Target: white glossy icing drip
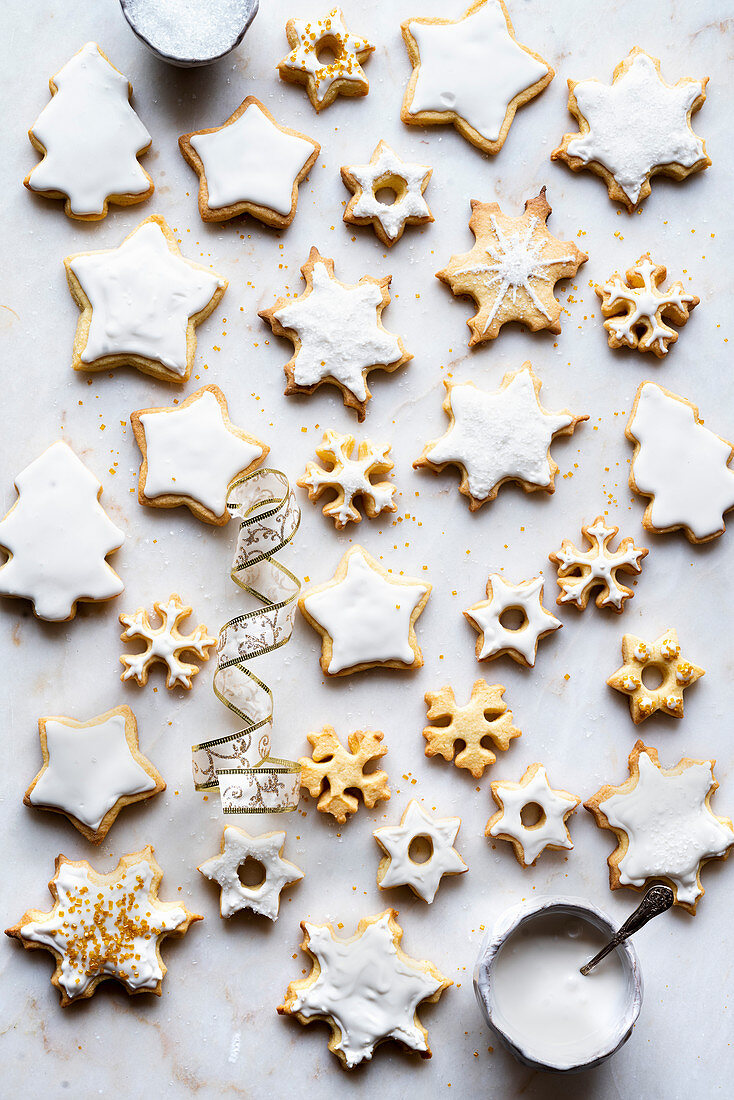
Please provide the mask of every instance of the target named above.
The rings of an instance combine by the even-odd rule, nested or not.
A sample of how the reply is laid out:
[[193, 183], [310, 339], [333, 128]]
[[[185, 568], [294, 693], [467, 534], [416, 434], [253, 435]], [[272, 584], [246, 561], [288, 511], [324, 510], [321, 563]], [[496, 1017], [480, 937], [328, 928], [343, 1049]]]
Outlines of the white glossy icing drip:
[[[236, 827], [229, 826], [224, 829], [224, 847], [220, 854], [208, 860], [199, 867], [200, 872], [210, 879], [217, 882], [221, 888], [220, 903], [222, 916], [227, 918], [240, 911], [247, 909], [274, 920], [278, 917], [281, 890], [287, 885], [301, 879], [304, 873], [292, 863], [282, 858], [281, 854], [286, 838], [285, 830], [255, 837]], [[238, 871], [248, 858], [261, 862], [265, 871], [265, 879], [260, 885], [252, 887], [244, 885], [240, 879]]]
[[[523, 847], [525, 866], [530, 866], [547, 846], [552, 845], [569, 850], [573, 848], [564, 820], [564, 815], [577, 806], [579, 801], [551, 788], [544, 767], [540, 767], [528, 783], [515, 786], [502, 782], [497, 783], [497, 789], [503, 805], [501, 816], [490, 829], [490, 835], [497, 836], [501, 833], [514, 837]], [[524, 825], [521, 816], [523, 809], [533, 803], [539, 805], [545, 815], [538, 824], [531, 826]]]
[[[388, 854], [390, 862], [379, 884], [383, 889], [407, 885], [429, 904], [433, 901], [443, 876], [447, 874], [465, 873], [468, 869], [464, 861], [453, 846], [461, 824], [461, 817], [435, 819], [425, 812], [417, 801], [411, 799], [402, 822], [398, 825], [383, 827], [374, 831], [375, 836]], [[416, 837], [427, 837], [431, 843], [431, 855], [423, 862], [417, 863], [408, 855], [411, 844]]]
[[[394, 240], [403, 229], [407, 218], [411, 217], [430, 218], [430, 210], [423, 196], [422, 187], [430, 170], [427, 166], [404, 161], [388, 146], [384, 144], [378, 158], [374, 163], [348, 166], [348, 171], [357, 181], [363, 190], [351, 212], [354, 217], [377, 218], [389, 239]], [[393, 176], [405, 182], [405, 192], [388, 205], [377, 199], [375, 191], [379, 189], [379, 181], [386, 176]]]
[[[316, 97], [321, 103], [334, 82], [338, 80], [345, 81], [363, 88], [368, 88], [368, 81], [359, 61], [358, 54], [370, 52], [373, 48], [370, 43], [349, 33], [341, 9], [334, 7], [325, 18], [299, 18], [290, 20], [300, 42], [281, 64], [284, 68], [307, 72], [313, 78]], [[319, 60], [319, 44], [325, 39], [333, 39], [340, 49], [332, 61], [325, 63]]]
[[[523, 656], [530, 666], [534, 666], [537, 643], [543, 634], [560, 628], [563, 624], [544, 608], [542, 602], [543, 574], [532, 580], [515, 586], [509, 584], [496, 572], [490, 575], [492, 598], [471, 608], [467, 612], [483, 634], [483, 646], [477, 658], [483, 659], [505, 650], [514, 650]], [[504, 611], [515, 608], [521, 608], [526, 618], [525, 625], [516, 630], [508, 629], [499, 621]]]
[[643, 286], [629, 287], [617, 273], [600, 288], [610, 298], [604, 303], [604, 307], [627, 306], [629, 311], [623, 316], [606, 318], [605, 327], [617, 337], [631, 347], [637, 346], [637, 338], [634, 327], [643, 323], [648, 329], [644, 337], [644, 346], [652, 348], [656, 342], [660, 353], [667, 354], [668, 348], [667, 341], [677, 334], [663, 320], [659, 312], [669, 305], [681, 309], [685, 304], [694, 302], [694, 295], [686, 293], [680, 283], [676, 283], [666, 291], [660, 291], [653, 280], [656, 265], [649, 259], [643, 257], [633, 268], [642, 277]]

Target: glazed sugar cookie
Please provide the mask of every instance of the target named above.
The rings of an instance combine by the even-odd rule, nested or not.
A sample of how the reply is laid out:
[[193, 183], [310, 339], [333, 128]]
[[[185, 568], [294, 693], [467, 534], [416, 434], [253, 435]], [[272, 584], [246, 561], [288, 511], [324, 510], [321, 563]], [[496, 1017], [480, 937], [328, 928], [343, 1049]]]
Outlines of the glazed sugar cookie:
[[119, 621], [126, 628], [121, 635], [122, 641], [137, 640], [145, 642], [145, 649], [139, 653], [119, 657], [125, 669], [120, 678], [123, 682], [134, 677], [140, 687], [146, 685], [151, 665], [158, 662], [167, 665], [166, 687], [170, 689], [178, 685], [190, 691], [192, 684], [192, 677], [199, 672], [198, 666], [183, 661], [180, 656], [185, 650], [194, 653], [202, 660], [209, 660], [208, 649], [217, 644], [217, 639], [208, 635], [205, 625], [199, 624], [191, 634], [183, 634], [180, 629], [181, 622], [192, 614], [192, 607], [184, 605], [179, 595], [175, 593], [170, 596], [168, 601], [154, 603], [154, 613], [160, 618], [160, 626], [152, 626], [146, 608], [141, 607], [131, 614], [120, 614]]
[[[476, 656], [478, 660], [493, 659], [505, 653], [526, 667], [534, 667], [539, 641], [548, 634], [560, 629], [564, 625], [543, 606], [543, 574], [514, 586], [506, 582], [500, 574], [494, 573], [489, 576], [486, 590], [487, 598], [464, 611], [464, 615], [479, 634], [476, 644]], [[518, 626], [505, 626], [502, 621], [508, 612], [519, 612], [523, 618]]]
[[284, 228], [291, 224], [295, 216], [298, 198], [298, 185], [305, 179], [320, 153], [320, 143], [292, 129], [280, 125], [256, 97], [248, 96], [222, 126], [189, 133], [179, 137], [179, 145], [183, 156], [199, 176], [199, 212], [204, 221], [224, 221], [245, 213], [275, 228]]
[[49, 81], [52, 98], [29, 130], [30, 141], [43, 158], [23, 181], [28, 190], [65, 201], [65, 214], [78, 220], [99, 220], [107, 215], [109, 202], [123, 206], [141, 202], [154, 192], [154, 182], [136, 158], [151, 145], [151, 136], [131, 106], [132, 86], [112, 64], [96, 43], [89, 42]]
[[390, 445], [376, 445], [367, 439], [361, 441], [355, 456], [355, 437], [328, 430], [324, 434], [321, 445], [316, 448], [316, 454], [326, 468], [313, 461], [308, 462], [304, 474], [296, 481], [299, 486], [307, 489], [309, 500], [317, 501], [326, 490], [332, 490], [337, 496], [322, 507], [323, 514], [333, 519], [337, 529], [343, 529], [349, 522], [360, 523], [362, 517], [354, 502], [356, 498], [360, 500], [367, 516], [372, 519], [385, 512], [394, 512], [398, 509], [394, 499], [397, 488], [387, 481], [373, 482], [371, 478], [383, 476], [391, 471], [395, 464], [389, 459]]
[[[385, 854], [380, 861], [377, 873], [377, 882], [380, 889], [407, 886], [418, 896], [428, 903], [433, 902], [443, 876], [462, 874], [469, 870], [467, 865], [453, 846], [461, 824], [461, 817], [434, 818], [427, 814], [416, 800], [410, 800], [399, 825], [382, 827], [374, 831], [373, 835]], [[411, 846], [418, 839], [427, 840], [430, 847], [429, 857], [421, 862], [415, 862], [410, 854]]]
[[[606, 681], [609, 686], [629, 696], [630, 714], [635, 724], [639, 724], [658, 710], [676, 718], [682, 718], [684, 711], [683, 692], [704, 674], [704, 670], [683, 659], [676, 631], [670, 628], [651, 645], [633, 634], [624, 634], [622, 641], [622, 666]], [[658, 680], [658, 687], [647, 687], [643, 677], [646, 669], [651, 670], [649, 678]]]
[[345, 1070], [372, 1058], [375, 1046], [392, 1038], [426, 1058], [431, 1057], [427, 1032], [417, 1016], [421, 1002], [436, 1002], [444, 990], [453, 984], [429, 962], [416, 960], [405, 954], [400, 947], [403, 932], [397, 921], [398, 912], [390, 908], [381, 914], [360, 920], [355, 936], [345, 940], [337, 937], [331, 924], [317, 925], [304, 921], [300, 923], [305, 936], [301, 948], [311, 957], [312, 969], [308, 977], [289, 983], [284, 1004], [278, 1006], [278, 1014], [295, 1016], [304, 1025], [320, 1019], [332, 1028], [329, 1049], [336, 1054]]
[[734, 445], [705, 427], [697, 407], [687, 400], [651, 382], [644, 382], [639, 387], [625, 435], [635, 446], [630, 468], [629, 483], [634, 492], [651, 498], [643, 516], [643, 526], [660, 534], [681, 528], [692, 543], [706, 542], [721, 535], [725, 529], [724, 514], [734, 506], [734, 471], [729, 466], [734, 450]]
[[229, 418], [226, 397], [216, 385], [201, 388], [177, 406], [134, 411], [130, 418], [134, 434], [142, 455], [139, 477], [138, 498], [140, 504], [164, 508], [186, 506], [196, 517], [209, 524], [224, 525], [230, 517], [226, 504], [229, 485], [239, 475], [247, 475], [264, 460], [270, 450], [264, 443], [233, 425]]
[[[487, 822], [485, 836], [505, 840], [512, 844], [516, 858], [523, 868], [534, 865], [541, 853], [547, 848], [560, 850], [573, 848], [566, 822], [582, 800], [566, 791], [551, 788], [543, 764], [535, 763], [529, 766], [518, 783], [496, 781], [491, 783], [491, 794], [499, 809]], [[533, 824], [525, 824], [522, 816], [534, 810], [537, 818]]]
[[726, 859], [734, 842], [732, 822], [713, 813], [709, 802], [718, 785], [713, 774], [714, 760], [681, 759], [675, 767], [667, 769], [660, 765], [657, 751], [638, 740], [629, 757], [630, 778], [620, 786], [607, 785], [584, 803], [599, 825], [616, 833], [618, 845], [608, 859], [611, 890], [627, 886], [641, 891], [653, 880], [664, 879], [674, 891], [676, 904], [694, 914], [699, 899], [705, 892], [700, 880], [701, 866], [712, 858]]
[[153, 992], [160, 996], [166, 969], [160, 954], [161, 941], [168, 936], [182, 936], [201, 916], [190, 912], [183, 905], [160, 901], [158, 891], [163, 873], [154, 856], [153, 848], [149, 845], [140, 851], [122, 856], [114, 871], [99, 874], [86, 860], [72, 861], [61, 855], [57, 857], [55, 874], [48, 886], [55, 903], [52, 911], [29, 910], [6, 934], [18, 939], [26, 949], [47, 949], [56, 959], [56, 969], [50, 981], [60, 990], [62, 1006], [91, 997], [100, 982], [110, 979], [118, 980], [130, 994]]
[[[406, 225], [430, 223], [435, 220], [424, 198], [424, 193], [433, 172], [429, 166], [404, 161], [383, 141], [379, 141], [368, 164], [342, 166], [341, 175], [345, 186], [353, 193], [342, 216], [347, 224], [372, 225], [377, 236], [384, 245], [389, 247], [402, 237]], [[392, 191], [395, 197], [391, 202], [384, 202], [376, 197], [380, 191]]]
[[307, 287], [298, 298], [279, 298], [274, 305], [258, 314], [272, 327], [274, 334], [288, 339], [294, 344], [294, 354], [284, 368], [287, 380], [285, 394], [311, 394], [326, 381], [341, 389], [345, 405], [356, 410], [359, 421], [364, 419], [367, 402], [371, 396], [367, 383], [367, 372], [376, 369], [392, 372], [414, 358], [406, 350], [400, 337], [386, 330], [382, 322], [382, 312], [389, 303], [391, 275], [380, 280], [364, 275], [357, 284], [344, 283], [334, 277], [334, 260], [321, 256], [314, 245], [301, 271]]
[[513, 725], [513, 714], [503, 699], [505, 688], [501, 685], [488, 685], [483, 678], [474, 682], [469, 702], [462, 707], [456, 703], [453, 687], [446, 685], [438, 691], [425, 693], [428, 720], [439, 724], [425, 727], [422, 733], [426, 741], [425, 754], [429, 758], [439, 754], [447, 761], [453, 760], [457, 767], [467, 769], [476, 778], [481, 778], [485, 769], [496, 761], [496, 755], [488, 746], [489, 740], [498, 750], [507, 751], [511, 740], [521, 736], [521, 731]]
[[228, 284], [226, 280], [210, 270], [183, 257], [173, 234], [163, 218], [153, 215], [140, 224], [117, 248], [73, 255], [64, 260], [70, 291], [81, 311], [74, 340], [72, 366], [76, 371], [102, 371], [130, 365], [145, 373], [169, 382], [184, 383], [190, 377], [197, 345], [195, 329], [218, 305]]
[[381, 566], [360, 546], [353, 546], [343, 557], [333, 578], [324, 584], [309, 589], [299, 600], [299, 607], [305, 618], [322, 637], [321, 667], [326, 676], [345, 675], [374, 667], [401, 669], [419, 669], [423, 664], [422, 654], [416, 638], [415, 625], [427, 602], [432, 585], [407, 577], [396, 578]]
[[51, 621], [67, 621], [75, 618], [77, 601], [94, 602], [108, 600], [122, 593], [124, 585], [104, 558], [122, 545], [125, 535], [110, 520], [99, 503], [103, 486], [65, 442], [58, 440], [25, 468], [14, 480], [19, 498], [0, 523], [0, 546], [9, 556], [0, 569], [0, 594], [31, 600], [36, 617]]
[[600, 297], [602, 314], [605, 318], [604, 327], [607, 331], [609, 346], [613, 348], [628, 347], [642, 352], [651, 351], [660, 359], [667, 354], [669, 345], [678, 340], [678, 333], [666, 321], [682, 326], [687, 322], [691, 311], [701, 301], [697, 296], [686, 293], [681, 282], [674, 283], [664, 292], [660, 288], [667, 275], [667, 268], [652, 261], [650, 253], [645, 253], [625, 275], [625, 279], [617, 272], [603, 285], [595, 284], [595, 292]]
[[462, 136], [486, 153], [497, 153], [503, 145], [517, 109], [541, 92], [554, 77], [554, 70], [537, 54], [517, 42], [504, 0], [477, 0], [458, 21], [430, 18], [408, 20], [402, 24], [403, 36], [413, 69], [401, 110], [402, 122], [413, 125], [453, 124]]
[[320, 733], [309, 733], [307, 738], [313, 749], [311, 758], [304, 757], [299, 760], [301, 768], [301, 784], [314, 798], [318, 798], [317, 809], [323, 813], [329, 813], [341, 824], [345, 823], [348, 815], [356, 813], [359, 805], [355, 792], [360, 792], [366, 806], [371, 809], [378, 801], [390, 799], [387, 773], [383, 771], [364, 771], [366, 765], [388, 753], [387, 746], [383, 744], [384, 734], [380, 731], [355, 731], [348, 736], [348, 750], [342, 745], [332, 726], [324, 726]]
[[23, 800], [26, 805], [62, 813], [92, 843], [99, 844], [105, 837], [122, 809], [126, 806], [152, 797], [165, 789], [166, 784], [151, 762], [140, 752], [136, 719], [131, 709], [124, 704], [82, 723], [69, 717], [51, 717], [38, 719], [43, 766], [27, 789]]
[[467, 295], [474, 300], [478, 311], [466, 322], [471, 331], [470, 346], [495, 338], [504, 324], [513, 321], [522, 323], [532, 331], [544, 329], [560, 334], [561, 303], [553, 295], [556, 281], [573, 276], [588, 257], [573, 244], [556, 238], [548, 231], [546, 223], [551, 211], [543, 187], [537, 196], [526, 201], [523, 215], [514, 218], [504, 214], [498, 204], [471, 200], [472, 213], [469, 226], [476, 240], [470, 252], [452, 256], [445, 267], [435, 276], [448, 285], [454, 295]]
[[[286, 25], [286, 33], [292, 53], [278, 63], [278, 71], [282, 80], [304, 84], [311, 103], [317, 112], [332, 104], [337, 96], [367, 96], [370, 84], [361, 66], [374, 50], [374, 46], [364, 39], [351, 35], [347, 29], [341, 9], [335, 8], [322, 18], [316, 19], [291, 18]], [[333, 59], [322, 61], [319, 56], [324, 50], [333, 55]]]
[[579, 81], [569, 80], [569, 111], [577, 120], [581, 132], [565, 135], [560, 146], [551, 155], [551, 159], [562, 159], [574, 172], [587, 168], [604, 179], [611, 199], [624, 204], [630, 214], [650, 193], [652, 175], [663, 174], [680, 180], [711, 165], [703, 140], [692, 131], [691, 116], [704, 104], [707, 79], [685, 78], [670, 86], [662, 79], [660, 61], [635, 46], [614, 71], [611, 86], [594, 79]]
[[559, 550], [549, 554], [549, 560], [556, 565], [558, 572], [558, 583], [561, 593], [556, 600], [559, 607], [569, 602], [582, 611], [586, 608], [593, 593], [597, 607], [611, 609], [618, 613], [623, 612], [625, 601], [634, 596], [632, 589], [622, 584], [618, 576], [620, 572], [638, 575], [641, 571], [641, 563], [649, 549], [637, 547], [630, 536], [621, 540], [616, 550], [612, 550], [610, 544], [618, 533], [618, 527], [606, 525], [603, 516], [598, 515], [591, 525], [583, 525], [581, 529], [584, 538], [590, 547], [586, 550], [579, 550], [571, 540], [564, 539]]
[[518, 481], [526, 492], [542, 489], [551, 494], [555, 489], [555, 476], [559, 468], [550, 455], [550, 447], [556, 435], [571, 435], [580, 422], [588, 419], [587, 414], [575, 416], [567, 410], [551, 413], [541, 405], [539, 398], [542, 383], [527, 361], [520, 370], [505, 374], [500, 390], [490, 392], [482, 391], [472, 382], [462, 383], [444, 382], [447, 392], [442, 406], [450, 419], [449, 429], [443, 437], [426, 445], [420, 458], [413, 463], [414, 468], [426, 467], [438, 473], [448, 465], [456, 465], [461, 471], [460, 492], [469, 498], [470, 508], [474, 510], [495, 499], [499, 488], [507, 481]]
[[[223, 831], [220, 854], [206, 861], [197, 868], [202, 874], [220, 886], [220, 913], [222, 918], [228, 918], [237, 912], [248, 910], [274, 921], [278, 918], [281, 891], [288, 885], [303, 878], [303, 872], [294, 864], [282, 858], [287, 833], [280, 831], [253, 835], [233, 826], [227, 826]], [[261, 864], [264, 872], [264, 878], [258, 886], [246, 886], [240, 879], [239, 870], [249, 859]]]

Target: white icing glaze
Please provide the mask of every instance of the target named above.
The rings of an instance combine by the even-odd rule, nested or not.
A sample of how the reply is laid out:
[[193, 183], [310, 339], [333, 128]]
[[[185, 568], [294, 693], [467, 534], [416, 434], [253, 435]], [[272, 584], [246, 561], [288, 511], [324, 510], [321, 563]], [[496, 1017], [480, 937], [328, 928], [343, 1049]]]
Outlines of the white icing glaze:
[[[501, 815], [489, 830], [489, 834], [496, 837], [501, 833], [513, 837], [522, 845], [524, 854], [523, 859], [525, 866], [530, 866], [546, 847], [551, 845], [569, 850], [573, 848], [563, 816], [577, 806], [580, 801], [550, 787], [545, 768], [540, 766], [528, 783], [512, 784], [503, 781], [492, 784], [502, 801]], [[544, 816], [535, 826], [525, 826], [521, 819], [522, 810], [531, 804], [537, 804], [542, 809]]]
[[[222, 917], [228, 918], [237, 912], [248, 909], [274, 921], [278, 917], [281, 890], [287, 885], [303, 878], [303, 872], [292, 863], [281, 857], [287, 834], [283, 831], [254, 836], [234, 826], [226, 826], [223, 835], [223, 852], [201, 864], [198, 871], [221, 886], [220, 905]], [[241, 882], [238, 871], [248, 858], [261, 862], [265, 872], [265, 879], [259, 886], [249, 887]]]
[[498, 140], [510, 104], [515, 97], [548, 75], [548, 66], [529, 54], [509, 33], [502, 6], [495, 0], [489, 0], [471, 14], [454, 23], [431, 23], [409, 22], [408, 27], [417, 44], [420, 56], [420, 67], [408, 113], [453, 111], [468, 122], [482, 137], [491, 142]]
[[77, 215], [103, 214], [106, 199], [112, 196], [139, 195], [148, 191], [151, 182], [135, 157], [150, 144], [151, 136], [130, 105], [128, 80], [102, 56], [97, 44], [89, 42], [53, 78], [58, 90], [33, 124], [31, 132], [46, 151], [44, 158], [31, 172], [27, 183], [34, 191], [58, 191], [68, 196], [71, 209]]
[[734, 505], [734, 472], [727, 465], [732, 447], [702, 424], [698, 423], [691, 405], [647, 381], [640, 389], [634, 414], [629, 429], [641, 446], [632, 464], [632, 476], [639, 492], [655, 496], [649, 507], [649, 519], [657, 530], [681, 525], [688, 528], [698, 540], [708, 538], [724, 530], [723, 514]]
[[[369, 54], [374, 48], [368, 41], [350, 34], [346, 26], [341, 8], [334, 8], [323, 18], [294, 18], [288, 22], [298, 36], [298, 44], [293, 50], [279, 65], [281, 69], [307, 73], [311, 79], [316, 99], [322, 103], [333, 83], [339, 79], [364, 90], [361, 94], [366, 94], [369, 87], [368, 80], [361, 66], [358, 54]], [[334, 59], [324, 64], [318, 59], [319, 49], [324, 39], [334, 42], [338, 49], [334, 51]]]
[[121, 660], [125, 667], [120, 679], [125, 681], [134, 677], [141, 684], [145, 682], [148, 666], [157, 660], [166, 664], [168, 671], [166, 686], [170, 688], [180, 683], [186, 690], [191, 688], [191, 678], [199, 669], [179, 657], [183, 651], [191, 651], [204, 660], [208, 657], [207, 649], [217, 644], [217, 639], [206, 634], [206, 626], [199, 624], [190, 635], [182, 634], [177, 623], [186, 618], [192, 608], [185, 608], [178, 596], [172, 595], [166, 603], [156, 603], [155, 608], [161, 618], [161, 626], [151, 626], [146, 608], [140, 608], [132, 615], [120, 615], [120, 621], [126, 627], [121, 636], [123, 640], [139, 639], [146, 641], [146, 647], [142, 652], [130, 655], [126, 654]]
[[[440, 819], [429, 816], [416, 800], [411, 800], [399, 825], [382, 827], [374, 831], [374, 835], [389, 857], [390, 862], [379, 884], [381, 888], [408, 886], [426, 902], [431, 903], [434, 899], [443, 875], [463, 873], [469, 870], [464, 861], [453, 846], [461, 824], [461, 818], [456, 817]], [[428, 859], [419, 863], [413, 861], [409, 854], [410, 845], [416, 837], [427, 837], [431, 843], [431, 853]]]
[[[531, 580], [515, 585], [508, 584], [497, 572], [490, 575], [492, 597], [466, 610], [466, 614], [474, 621], [484, 637], [481, 651], [477, 655], [478, 659], [484, 659], [505, 650], [515, 651], [520, 654], [530, 666], [534, 666], [537, 646], [542, 635], [559, 629], [563, 624], [542, 605], [543, 573]], [[506, 610], [518, 608], [524, 612], [526, 622], [520, 629], [514, 630], [505, 628], [499, 620]]]
[[358, 496], [369, 505], [369, 516], [377, 516], [384, 511], [395, 511], [394, 497], [398, 488], [386, 482], [374, 483], [370, 480], [372, 467], [377, 466], [380, 472], [393, 466], [389, 460], [390, 444], [377, 446], [367, 439], [362, 442], [356, 454], [349, 457], [354, 448], [354, 438], [329, 429], [317, 451], [322, 460], [328, 459], [332, 466], [331, 470], [324, 470], [313, 462], [309, 462], [305, 472], [298, 484], [308, 488], [310, 499], [316, 499], [325, 488], [333, 488], [341, 497], [324, 506], [324, 514], [334, 518], [337, 528], [343, 528], [349, 521], [359, 522], [361, 517], [353, 499]]
[[617, 527], [607, 527], [600, 517], [594, 524], [583, 528], [591, 544], [591, 549], [582, 552], [572, 545], [563, 546], [552, 556], [563, 569], [578, 567], [579, 575], [564, 577], [560, 599], [562, 603], [575, 603], [581, 600], [586, 589], [605, 585], [608, 590], [601, 602], [601, 606], [621, 607], [629, 593], [627, 588], [616, 579], [616, 571], [624, 565], [631, 566], [636, 574], [641, 571], [640, 562], [647, 550], [634, 546], [631, 541], [624, 547], [625, 539], [617, 550], [611, 550], [608, 543], [618, 531]]
[[96, 499], [101, 484], [64, 441], [58, 440], [26, 467], [14, 480], [20, 498], [0, 523], [0, 543], [12, 556], [0, 568], [0, 593], [32, 600], [37, 617], [59, 622], [73, 615], [77, 599], [106, 600], [123, 591], [123, 583], [104, 558], [123, 544], [124, 534], [107, 516]]
[[[423, 196], [422, 190], [431, 171], [428, 166], [403, 161], [392, 149], [383, 142], [379, 157], [372, 163], [347, 166], [347, 170], [363, 189], [351, 211], [351, 216], [358, 218], [369, 218], [378, 220], [388, 238], [395, 240], [402, 232], [409, 217], [430, 218], [431, 212]], [[376, 193], [380, 188], [379, 180], [392, 175], [405, 183], [405, 191], [390, 204], [386, 204], [377, 199]]]
[[[612, 307], [626, 308], [627, 312], [620, 316], [610, 316], [605, 321], [605, 328], [618, 340], [633, 348], [654, 349], [655, 343], [660, 354], [667, 354], [669, 342], [677, 338], [677, 332], [663, 321], [662, 311], [670, 306], [680, 309], [696, 301], [695, 296], [685, 292], [680, 282], [674, 284], [666, 291], [661, 291], [653, 278], [658, 265], [654, 264], [649, 257], [642, 256], [632, 269], [642, 277], [643, 286], [629, 286], [617, 273], [600, 288], [604, 295], [603, 305], [605, 309]], [[634, 327], [645, 325], [645, 335], [639, 339]]]

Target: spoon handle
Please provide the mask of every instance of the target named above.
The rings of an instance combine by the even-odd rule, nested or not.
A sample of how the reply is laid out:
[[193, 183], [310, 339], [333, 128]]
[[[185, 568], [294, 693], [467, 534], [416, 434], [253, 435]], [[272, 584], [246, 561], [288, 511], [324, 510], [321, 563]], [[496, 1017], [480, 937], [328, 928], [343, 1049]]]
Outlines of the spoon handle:
[[662, 885], [655, 885], [646, 892], [640, 904], [627, 919], [602, 950], [579, 970], [582, 975], [587, 976], [593, 968], [626, 939], [640, 929], [653, 918], [666, 911], [673, 905], [674, 899], [673, 891], [669, 887]]

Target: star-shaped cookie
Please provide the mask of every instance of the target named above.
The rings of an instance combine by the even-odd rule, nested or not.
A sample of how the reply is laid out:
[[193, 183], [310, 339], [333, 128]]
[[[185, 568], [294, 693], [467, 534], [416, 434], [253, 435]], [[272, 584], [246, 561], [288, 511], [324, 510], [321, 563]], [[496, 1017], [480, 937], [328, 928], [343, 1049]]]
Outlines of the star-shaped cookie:
[[[348, 30], [341, 9], [335, 8], [322, 18], [314, 19], [292, 18], [286, 23], [286, 34], [292, 52], [277, 64], [282, 80], [304, 84], [311, 103], [317, 112], [332, 104], [338, 95], [363, 96], [368, 94], [369, 84], [361, 65], [375, 49], [366, 39], [352, 35]], [[327, 51], [334, 56], [323, 61], [320, 55]]]
[[[342, 166], [341, 175], [345, 186], [353, 193], [345, 209], [343, 217], [346, 223], [360, 225], [372, 225], [377, 236], [385, 246], [389, 247], [402, 237], [406, 225], [431, 223], [434, 219], [423, 195], [432, 174], [432, 168], [425, 165], [404, 161], [383, 141], [379, 141], [368, 164]], [[384, 202], [376, 196], [382, 191], [394, 193], [394, 198], [389, 202]]]
[[[535, 762], [529, 766], [519, 782], [495, 781], [491, 783], [491, 794], [500, 809], [488, 820], [485, 832], [486, 836], [505, 840], [512, 844], [516, 858], [523, 867], [533, 866], [544, 849], [573, 849], [573, 844], [565, 822], [582, 800], [566, 791], [551, 788], [544, 766]], [[534, 807], [538, 816], [534, 824], [525, 824], [522, 813]]]
[[[399, 825], [381, 827], [374, 831], [373, 835], [385, 854], [378, 867], [377, 882], [380, 889], [407, 886], [418, 896], [428, 903], [433, 901], [443, 876], [461, 874], [469, 870], [467, 865], [453, 846], [461, 824], [461, 817], [435, 818], [426, 813], [416, 800], [411, 800], [403, 814]], [[412, 858], [410, 852], [413, 842], [418, 838], [429, 841], [430, 853], [425, 860], [418, 862]]]
[[[543, 574], [515, 585], [508, 584], [498, 572], [489, 575], [487, 586], [487, 598], [464, 611], [464, 615], [479, 634], [476, 644], [476, 656], [478, 660], [493, 659], [505, 653], [526, 667], [534, 667], [539, 641], [548, 634], [561, 628], [563, 624], [543, 606]], [[521, 620], [517, 626], [506, 626], [502, 620], [507, 617], [507, 612], [520, 612]]]
[[[234, 826], [228, 826], [223, 830], [220, 854], [199, 865], [198, 869], [204, 876], [220, 885], [220, 912], [222, 918], [228, 918], [239, 911], [248, 910], [274, 921], [278, 918], [281, 891], [284, 887], [303, 878], [303, 872], [295, 865], [282, 857], [287, 833], [281, 831], [252, 835]], [[265, 877], [258, 886], [247, 886], [240, 880], [239, 869], [250, 859], [262, 865]]]
[[[625, 634], [622, 640], [622, 666], [606, 681], [609, 686], [629, 696], [630, 713], [634, 723], [639, 724], [658, 710], [676, 718], [682, 718], [684, 711], [684, 690], [705, 674], [703, 669], [682, 658], [676, 629], [669, 629], [652, 644], [647, 643], [635, 635]], [[648, 679], [658, 679], [657, 687], [647, 686], [645, 680], [645, 670], [651, 670]]]

